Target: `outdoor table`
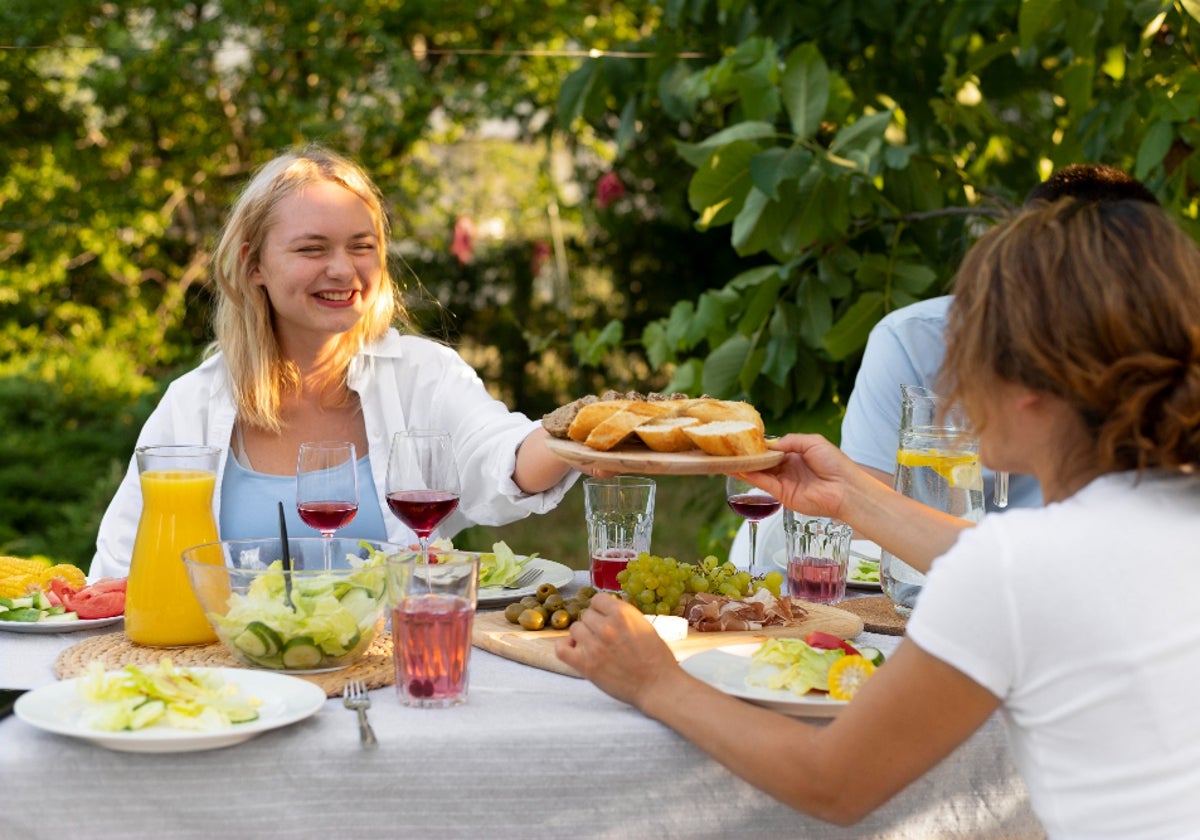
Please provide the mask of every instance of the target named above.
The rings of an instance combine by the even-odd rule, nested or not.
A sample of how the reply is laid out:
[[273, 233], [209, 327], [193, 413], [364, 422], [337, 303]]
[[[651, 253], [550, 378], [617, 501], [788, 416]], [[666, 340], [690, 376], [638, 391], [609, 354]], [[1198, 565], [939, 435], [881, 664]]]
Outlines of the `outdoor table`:
[[[355, 715], [332, 697], [315, 716], [231, 747], [197, 752], [149, 754], [119, 752], [38, 730], [11, 715], [0, 722], [0, 834], [7, 838], [250, 838], [268, 837], [609, 838], [1037, 838], [1045, 835], [1029, 807], [1025, 788], [1011, 761], [1001, 723], [997, 716], [923, 778], [853, 828], [841, 828], [804, 816], [751, 787], [671, 730], [610, 697], [586, 681], [537, 669], [476, 649], [472, 652], [469, 702], [447, 710], [402, 707], [392, 687], [372, 691], [370, 718], [380, 743], [376, 750], [361, 749]], [[113, 632], [109, 629], [42, 636], [0, 632], [0, 687], [31, 688], [54, 682], [54, 656], [90, 633]], [[890, 652], [898, 638], [865, 633], [866, 643]]]

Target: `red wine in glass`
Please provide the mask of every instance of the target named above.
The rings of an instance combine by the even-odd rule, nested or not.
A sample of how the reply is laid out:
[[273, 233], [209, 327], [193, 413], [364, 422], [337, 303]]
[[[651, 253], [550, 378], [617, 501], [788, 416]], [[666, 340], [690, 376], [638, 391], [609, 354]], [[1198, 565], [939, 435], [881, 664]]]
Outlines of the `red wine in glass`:
[[756, 548], [758, 522], [779, 510], [781, 506], [780, 501], [752, 485], [733, 476], [728, 476], [726, 482], [726, 500], [732, 510], [749, 522], [749, 569], [752, 575], [759, 575], [760, 571], [757, 565]]
[[330, 547], [334, 533], [355, 518], [358, 507], [357, 476], [358, 469], [356, 449], [353, 443], [344, 441], [316, 441], [301, 443], [297, 464], [297, 511], [301, 520], [311, 527], [321, 532], [324, 538], [324, 553], [325, 569], [330, 568]]
[[385, 493], [389, 509], [417, 535], [423, 560], [428, 561], [428, 545], [433, 532], [458, 507], [460, 495], [460, 480], [450, 435], [442, 430], [413, 430], [395, 433], [389, 454]]
[[406, 524], [421, 538], [427, 539], [441, 522], [455, 510], [459, 503], [459, 495], [445, 491], [421, 490], [395, 491], [387, 495], [387, 503], [393, 514]]
[[772, 497], [761, 493], [754, 493], [736, 494], [727, 498], [727, 502], [732, 510], [744, 518], [756, 522], [761, 520], [773, 514], [780, 509], [781, 503]]
[[303, 522], [314, 529], [331, 535], [354, 519], [358, 508], [357, 504], [347, 502], [335, 501], [333, 502], [307, 502], [298, 504], [298, 514]]

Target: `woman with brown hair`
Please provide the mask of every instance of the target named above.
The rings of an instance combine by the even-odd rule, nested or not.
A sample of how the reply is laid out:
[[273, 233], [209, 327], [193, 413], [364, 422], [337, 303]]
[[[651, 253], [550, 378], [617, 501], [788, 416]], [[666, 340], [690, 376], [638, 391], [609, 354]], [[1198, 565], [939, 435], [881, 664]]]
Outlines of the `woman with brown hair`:
[[[172, 383], [140, 433], [138, 444], [209, 444], [223, 449], [214, 500], [220, 538], [259, 537], [278, 532], [277, 503], [284, 500], [290, 535], [318, 535], [298, 520], [295, 507], [297, 451], [303, 441], [336, 440], [355, 443], [361, 497], [357, 515], [339, 534], [409, 544], [416, 536], [387, 510], [384, 485], [391, 435], [406, 428], [435, 428], [450, 432], [463, 491], [460, 507], [438, 530], [445, 537], [472, 523], [497, 525], [554, 508], [578, 474], [545, 448], [542, 426], [491, 397], [478, 376], [451, 348], [412, 334], [387, 262], [390, 230], [380, 191], [359, 165], [315, 144], [277, 157], [256, 172], [234, 204], [216, 248], [212, 275], [216, 292], [215, 341], [204, 362]], [[102, 520], [90, 577], [126, 575], [142, 502], [137, 472], [133, 463]]]
[[1196, 591], [1200, 512], [1200, 249], [1156, 207], [1145, 202], [1077, 203], [1069, 199], [1023, 212], [984, 235], [967, 256], [957, 276], [942, 391], [965, 406], [979, 435], [981, 459], [991, 468], [1034, 474], [1043, 488], [1047, 507], [1012, 511], [972, 527], [899, 496], [818, 435], [789, 435], [777, 443], [788, 455], [779, 468], [749, 478], [799, 513], [840, 518], [891, 552], [924, 559], [929, 573], [903, 642], [830, 725], [816, 728], [734, 699], [687, 675], [636, 610], [614, 598], [598, 595], [557, 653], [601, 688], [679, 731], [740, 775], [796, 808], [840, 824], [859, 820], [949, 754], [997, 710], [1002, 714], [1035, 810], [1051, 837], [1184, 837], [1200, 831], [1200, 714], [1200, 613]]

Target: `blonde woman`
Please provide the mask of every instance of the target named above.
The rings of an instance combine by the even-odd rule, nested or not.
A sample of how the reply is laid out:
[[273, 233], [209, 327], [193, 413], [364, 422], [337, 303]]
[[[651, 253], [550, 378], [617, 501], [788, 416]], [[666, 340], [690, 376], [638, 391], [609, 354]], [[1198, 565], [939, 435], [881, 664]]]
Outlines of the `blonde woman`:
[[[383, 488], [392, 433], [407, 428], [441, 428], [452, 435], [463, 491], [459, 511], [438, 530], [447, 537], [471, 523], [500, 524], [554, 508], [578, 475], [546, 449], [541, 424], [509, 409], [489, 395], [475, 371], [447, 346], [396, 329], [408, 322], [388, 267], [389, 224], [378, 188], [356, 164], [324, 148], [312, 146], [277, 157], [257, 171], [234, 205], [216, 248], [212, 273], [216, 293], [215, 342], [201, 365], [173, 382], [140, 433], [138, 444], [211, 444], [223, 449], [214, 504], [221, 538], [266, 536], [277, 531], [277, 501], [284, 500], [290, 534], [317, 535], [295, 515], [295, 476], [298, 448], [304, 440], [353, 441], [359, 456], [360, 512], [339, 534], [413, 543], [416, 537], [387, 510]], [[126, 575], [142, 504], [136, 466], [133, 462], [102, 520], [90, 578]]]
[[777, 443], [788, 455], [778, 468], [749, 477], [795, 511], [844, 519], [869, 538], [928, 569], [926, 584], [897, 650], [830, 725], [818, 728], [739, 701], [686, 674], [633, 606], [599, 595], [558, 647], [558, 655], [607, 692], [670, 726], [746, 779], [793, 807], [838, 824], [857, 821], [942, 760], [997, 711], [1002, 715], [1035, 811], [1051, 837], [1176, 838], [1200, 836], [1200, 737], [1200, 610], [1196, 593], [1200, 526], [1200, 250], [1157, 206], [1139, 201], [1083, 203], [1068, 200], [1029, 210], [984, 235], [957, 273], [942, 391], [965, 406], [980, 437], [980, 459], [993, 468], [1037, 477], [1047, 505], [986, 518], [973, 529], [898, 495], [818, 435], [789, 435]]

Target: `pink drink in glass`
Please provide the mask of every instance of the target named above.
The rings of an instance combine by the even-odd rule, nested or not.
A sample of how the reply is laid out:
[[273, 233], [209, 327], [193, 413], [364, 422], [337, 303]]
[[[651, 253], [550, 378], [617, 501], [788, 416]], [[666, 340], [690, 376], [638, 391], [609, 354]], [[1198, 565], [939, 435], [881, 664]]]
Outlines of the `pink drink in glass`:
[[455, 596], [428, 594], [407, 596], [394, 607], [392, 615], [397, 692], [402, 702], [408, 705], [434, 707], [456, 705], [467, 701], [468, 669], [474, 609], [468, 600]]
[[810, 557], [804, 558], [792, 558], [788, 567], [788, 580], [789, 594], [793, 597], [819, 604], [837, 604], [845, 598], [846, 566], [833, 560]]
[[627, 564], [636, 556], [634, 551], [629, 549], [608, 549], [592, 555], [590, 563], [590, 569], [592, 585], [598, 590], [617, 591], [622, 588], [617, 579], [617, 574], [626, 568]]

